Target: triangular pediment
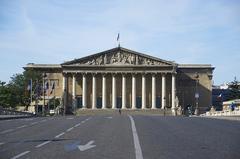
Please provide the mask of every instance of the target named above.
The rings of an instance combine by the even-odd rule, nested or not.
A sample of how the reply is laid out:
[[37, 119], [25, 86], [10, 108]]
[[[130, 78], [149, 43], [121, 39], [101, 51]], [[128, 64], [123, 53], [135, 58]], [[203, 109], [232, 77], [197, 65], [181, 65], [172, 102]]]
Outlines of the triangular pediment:
[[164, 60], [154, 57], [144, 54], [130, 50], [120, 47], [119, 47], [88, 56], [63, 63], [62, 65], [148, 65], [165, 66], [169, 66], [174, 65], [174, 63], [169, 61]]

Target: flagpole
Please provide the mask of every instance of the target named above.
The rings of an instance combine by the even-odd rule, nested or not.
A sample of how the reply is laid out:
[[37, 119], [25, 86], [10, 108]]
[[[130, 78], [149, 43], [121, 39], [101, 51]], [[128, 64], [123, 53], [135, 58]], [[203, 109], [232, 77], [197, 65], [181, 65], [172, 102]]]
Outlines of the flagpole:
[[31, 85], [30, 96], [30, 102], [31, 100], [30, 106], [32, 103], [32, 92], [33, 94], [32, 89], [32, 79], [29, 81], [31, 81]]
[[53, 90], [54, 92], [53, 91], [54, 95], [54, 111], [55, 113], [55, 108], [56, 110], [55, 105], [55, 85]]
[[119, 32], [117, 37], [118, 47], [120, 47], [120, 34]]

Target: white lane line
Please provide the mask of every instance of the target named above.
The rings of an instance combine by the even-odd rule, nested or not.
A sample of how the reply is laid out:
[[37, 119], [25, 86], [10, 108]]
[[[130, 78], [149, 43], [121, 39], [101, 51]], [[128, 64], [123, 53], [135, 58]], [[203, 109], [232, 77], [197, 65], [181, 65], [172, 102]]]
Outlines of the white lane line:
[[45, 119], [40, 121], [39, 122], [39, 123], [48, 121]]
[[128, 115], [130, 119], [131, 123], [133, 136], [135, 151], [136, 159], [143, 159], [142, 151], [141, 148], [137, 132], [135, 125], [135, 123], [132, 117], [133, 116]]
[[87, 121], [91, 119], [92, 118], [90, 117], [85, 120]]
[[81, 123], [79, 123], [74, 126], [75, 127], [77, 127], [81, 125]]
[[75, 118], [71, 117], [68, 117], [69, 118], [66, 118], [70, 120]]
[[39, 122], [34, 122], [29, 125], [34, 125], [38, 123]]
[[21, 157], [25, 155], [31, 151], [26, 151], [24, 152], [19, 154], [13, 157], [12, 159], [16, 159]]
[[61, 136], [65, 134], [65, 132], [61, 133], [59, 135], [55, 136], [55, 138], [59, 138]]
[[0, 142], [0, 146], [6, 143], [4, 143], [4, 142]]
[[17, 129], [23, 128], [27, 126], [28, 125], [24, 125], [17, 127]]
[[43, 146], [51, 142], [51, 140], [47, 140], [49, 141], [46, 141], [34, 147], [38, 148]]
[[1, 134], [7, 133], [13, 131], [13, 129], [9, 129], [1, 132], [0, 133]]
[[70, 127], [72, 128], [67, 129], [67, 133], [68, 132], [74, 129], [74, 127]]

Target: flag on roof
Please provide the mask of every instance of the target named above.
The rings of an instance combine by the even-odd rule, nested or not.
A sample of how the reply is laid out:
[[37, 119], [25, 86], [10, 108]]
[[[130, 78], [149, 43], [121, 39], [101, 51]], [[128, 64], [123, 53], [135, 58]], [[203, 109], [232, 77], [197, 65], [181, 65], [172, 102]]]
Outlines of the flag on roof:
[[118, 33], [117, 40], [118, 42], [120, 38], [120, 34]]

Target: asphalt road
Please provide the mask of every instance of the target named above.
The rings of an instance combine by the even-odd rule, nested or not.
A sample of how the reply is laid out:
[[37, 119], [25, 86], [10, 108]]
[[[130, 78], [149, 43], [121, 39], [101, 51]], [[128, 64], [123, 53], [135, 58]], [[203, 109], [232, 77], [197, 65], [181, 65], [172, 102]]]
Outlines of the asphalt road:
[[240, 121], [235, 121], [190, 117], [177, 117], [149, 116], [135, 115], [131, 116], [127, 115], [116, 115], [110, 115], [84, 116], [78, 117], [74, 116], [33, 118], [10, 120], [4, 120], [0, 121], [0, 159], [11, 158], [36, 158], [43, 159], [47, 158], [54, 159], [60, 159], [65, 158], [70, 159], [74, 158], [93, 159], [175, 159], [187, 159], [191, 158], [198, 159], [236, 159], [240, 158]]

